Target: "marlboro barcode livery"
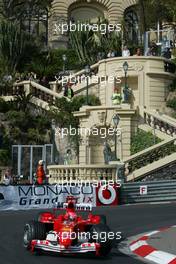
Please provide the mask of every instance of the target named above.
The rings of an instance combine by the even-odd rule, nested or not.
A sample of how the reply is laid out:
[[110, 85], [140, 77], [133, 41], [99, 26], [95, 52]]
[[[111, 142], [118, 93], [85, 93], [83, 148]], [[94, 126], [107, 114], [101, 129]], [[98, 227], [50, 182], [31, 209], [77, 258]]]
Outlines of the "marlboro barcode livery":
[[87, 218], [85, 219], [77, 214], [75, 210], [82, 211], [91, 211], [92, 208], [90, 204], [76, 204], [74, 197], [69, 196], [67, 199], [67, 203], [63, 203], [63, 209], [67, 210], [65, 214], [58, 214], [58, 207], [53, 213], [49, 212], [45, 212], [40, 214], [37, 221], [31, 221], [27, 223], [24, 228], [24, 244], [25, 248], [32, 251], [40, 251], [57, 252], [62, 254], [66, 254], [87, 253], [91, 253], [97, 256], [105, 256], [109, 254], [111, 250], [112, 246], [112, 241], [106, 235], [106, 239], [101, 239], [101, 233], [108, 233], [110, 230], [106, 223], [106, 217], [103, 215], [94, 215], [91, 213], [89, 213]]

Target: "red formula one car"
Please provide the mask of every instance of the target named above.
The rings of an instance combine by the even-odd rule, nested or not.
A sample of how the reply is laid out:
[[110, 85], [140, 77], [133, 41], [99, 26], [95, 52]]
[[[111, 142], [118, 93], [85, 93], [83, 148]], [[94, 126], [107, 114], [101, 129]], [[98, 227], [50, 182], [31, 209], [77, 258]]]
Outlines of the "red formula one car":
[[77, 214], [76, 210], [80, 211], [85, 210], [90, 210], [91, 206], [88, 204], [76, 204], [76, 203], [73, 197], [68, 197], [67, 202], [62, 206], [66, 208], [66, 213], [64, 214], [57, 215], [57, 211], [51, 212], [46, 212], [39, 214], [38, 221], [31, 221], [27, 223], [24, 228], [24, 245], [28, 250], [35, 251], [40, 251], [57, 252], [61, 254], [68, 254], [87, 253], [91, 252], [97, 256], [105, 256], [109, 254], [112, 248], [113, 242], [109, 237], [110, 230], [106, 223], [106, 217], [103, 215], [94, 215], [91, 213], [89, 213], [87, 218], [85, 219]]

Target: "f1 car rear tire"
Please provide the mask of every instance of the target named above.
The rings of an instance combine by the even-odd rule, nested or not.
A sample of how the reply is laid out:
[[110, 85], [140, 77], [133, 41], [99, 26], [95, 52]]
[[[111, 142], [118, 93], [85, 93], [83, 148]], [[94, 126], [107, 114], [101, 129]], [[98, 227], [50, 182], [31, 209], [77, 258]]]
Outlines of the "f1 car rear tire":
[[[95, 242], [100, 244], [100, 248], [99, 252], [100, 256], [107, 256], [110, 252], [113, 246], [113, 240], [109, 239], [108, 234], [110, 232], [110, 228], [106, 225], [101, 223], [97, 225], [93, 225], [90, 230], [91, 238], [91, 242]], [[103, 238], [102, 235], [102, 234], [104, 234]]]
[[31, 241], [35, 239], [42, 240], [44, 240], [46, 237], [46, 232], [45, 225], [42, 223], [35, 221], [31, 221], [27, 223], [26, 224], [24, 228], [24, 235], [23, 239], [24, 247], [29, 250], [30, 249]]

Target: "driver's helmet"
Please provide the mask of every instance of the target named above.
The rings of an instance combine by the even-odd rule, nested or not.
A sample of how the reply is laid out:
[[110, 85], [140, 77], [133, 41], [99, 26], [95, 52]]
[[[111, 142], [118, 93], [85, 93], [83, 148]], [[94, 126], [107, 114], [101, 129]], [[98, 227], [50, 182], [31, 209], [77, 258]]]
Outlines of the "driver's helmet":
[[75, 209], [75, 205], [73, 201], [69, 201], [68, 204], [67, 208], [70, 209]]
[[72, 212], [69, 212], [68, 215], [68, 219], [71, 221], [75, 221], [77, 217], [76, 213]]
[[72, 212], [70, 211], [75, 211], [75, 209], [76, 199], [72, 196], [67, 196], [66, 203], [67, 201], [67, 211]]

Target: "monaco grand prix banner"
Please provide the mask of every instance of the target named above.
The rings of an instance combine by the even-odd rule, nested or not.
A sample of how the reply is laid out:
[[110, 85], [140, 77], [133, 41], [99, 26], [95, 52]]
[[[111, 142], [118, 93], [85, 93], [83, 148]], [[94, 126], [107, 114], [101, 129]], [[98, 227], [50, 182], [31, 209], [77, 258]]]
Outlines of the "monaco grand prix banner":
[[14, 210], [37, 209], [52, 208], [57, 205], [57, 206], [61, 206], [62, 204], [66, 202], [66, 198], [68, 195], [75, 196], [77, 203], [86, 203], [86, 204], [90, 203], [93, 207], [98, 206], [118, 205], [118, 188], [115, 186], [109, 186], [105, 188], [101, 187], [95, 187], [91, 185], [87, 186], [78, 186], [70, 187], [72, 186], [52, 185], [42, 185], [38, 186], [30, 185], [19, 185], [17, 186], [0, 186], [0, 210]]

